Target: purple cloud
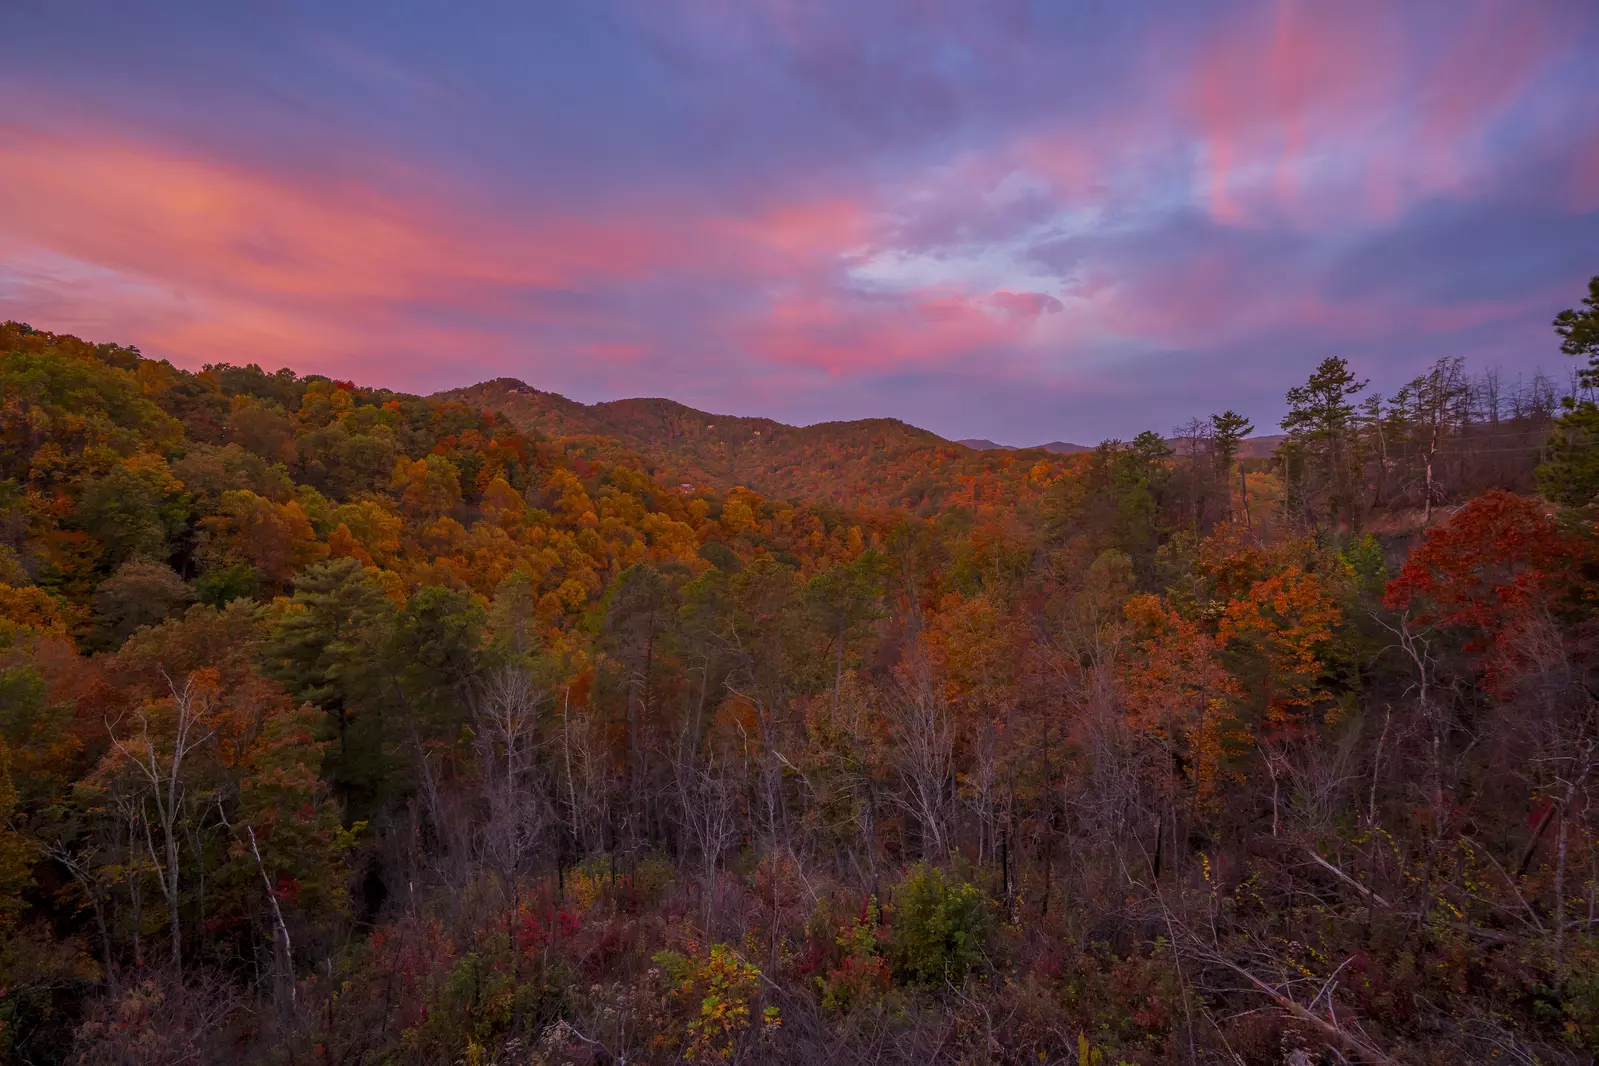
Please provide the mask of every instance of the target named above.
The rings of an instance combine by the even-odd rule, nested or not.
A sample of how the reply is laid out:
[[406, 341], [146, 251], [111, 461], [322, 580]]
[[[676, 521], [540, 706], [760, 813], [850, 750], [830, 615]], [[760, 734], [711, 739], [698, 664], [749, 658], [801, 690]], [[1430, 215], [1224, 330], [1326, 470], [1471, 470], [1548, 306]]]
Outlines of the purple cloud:
[[1386, 388], [1443, 353], [1520, 367], [1559, 365], [1546, 323], [1599, 267], [1599, 68], [1599, 12], [1583, 0], [1407, 4], [1232, 0], [1178, 8], [1139, 2], [1099, 9], [907, 0], [878, 5], [700, 0], [680, 4], [560, 6], [276, 5], [270, 10], [170, 2], [135, 14], [116, 4], [9, 6], [0, 29], [13, 46], [0, 89], [15, 105], [1, 137], [0, 315], [133, 343], [185, 365], [247, 359], [425, 391], [506, 373], [586, 400], [647, 393], [793, 421], [894, 414], [951, 436], [1094, 441], [1233, 405], [1270, 424], [1286, 389], [1326, 353], [1344, 354]]

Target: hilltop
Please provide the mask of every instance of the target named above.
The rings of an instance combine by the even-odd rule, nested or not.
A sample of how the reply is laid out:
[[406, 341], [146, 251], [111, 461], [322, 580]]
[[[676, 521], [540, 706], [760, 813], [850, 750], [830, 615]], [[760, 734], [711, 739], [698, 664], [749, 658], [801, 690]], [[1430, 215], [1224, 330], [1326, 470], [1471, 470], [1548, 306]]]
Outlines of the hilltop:
[[1039, 450], [1053, 454], [1068, 455], [1092, 451], [1091, 446], [1059, 441], [1052, 442], [1026, 449], [1010, 445], [999, 444], [990, 440], [978, 438], [960, 440], [955, 442], [975, 450], [998, 450], [1002, 451]]
[[797, 428], [771, 419], [708, 413], [665, 398], [624, 399], [587, 405], [508, 377], [433, 395], [434, 400], [460, 402], [501, 415], [519, 429], [554, 438], [585, 440], [597, 455], [605, 456], [614, 445], [650, 457], [658, 480], [722, 492], [741, 486], [769, 497], [868, 506], [898, 506], [928, 510], [944, 506], [989, 504], [1015, 498], [1036, 463], [1059, 469], [1059, 452], [1076, 446], [980, 450], [892, 418], [826, 422]]
[[[980, 438], [950, 440], [891, 417], [827, 422], [800, 427], [765, 418], [709, 413], [666, 398], [636, 398], [585, 404], [512, 378], [501, 378], [435, 394], [431, 399], [458, 402], [500, 414], [520, 430], [566, 440], [606, 461], [616, 462], [624, 452], [646, 456], [660, 482], [723, 492], [741, 486], [769, 497], [877, 507], [906, 507], [927, 512], [946, 506], [996, 504], [1017, 498], [1030, 471], [1041, 461], [1051, 473], [1067, 458], [1092, 452], [1093, 446], [1061, 441], [1019, 448]], [[1268, 459], [1285, 435], [1267, 433], [1245, 440], [1239, 458]], [[1180, 438], [1167, 440], [1176, 449]]]

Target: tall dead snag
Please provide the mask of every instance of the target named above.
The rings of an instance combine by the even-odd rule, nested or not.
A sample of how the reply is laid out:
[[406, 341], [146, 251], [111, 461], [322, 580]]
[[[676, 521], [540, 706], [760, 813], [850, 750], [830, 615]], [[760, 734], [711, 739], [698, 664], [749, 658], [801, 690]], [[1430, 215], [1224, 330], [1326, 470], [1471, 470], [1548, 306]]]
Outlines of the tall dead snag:
[[[114, 762], [132, 768], [140, 786], [141, 799], [138, 805], [146, 847], [169, 912], [171, 954], [174, 969], [182, 973], [180, 817], [187, 787], [184, 769], [189, 756], [213, 738], [219, 683], [216, 670], [200, 670], [187, 675], [181, 687], [163, 672], [170, 694], [167, 699], [146, 704], [132, 715], [137, 732], [119, 738], [115, 722], [106, 722]], [[154, 819], [147, 814], [146, 804], [154, 807]]]

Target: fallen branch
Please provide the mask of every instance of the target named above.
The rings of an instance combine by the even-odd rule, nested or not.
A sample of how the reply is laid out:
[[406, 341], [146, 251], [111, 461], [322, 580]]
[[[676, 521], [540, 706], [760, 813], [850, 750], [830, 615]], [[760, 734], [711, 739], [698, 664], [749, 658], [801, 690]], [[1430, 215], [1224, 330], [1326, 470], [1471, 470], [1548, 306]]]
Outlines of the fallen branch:
[[1304, 854], [1325, 870], [1353, 889], [1370, 903], [1385, 909], [1391, 908], [1392, 904], [1379, 894], [1362, 885], [1351, 876], [1323, 858], [1312, 849], [1307, 847]]
[[[1373, 1062], [1387, 1066], [1398, 1066], [1396, 1061], [1354, 1034], [1343, 1028], [1333, 1020], [1324, 1019], [1261, 980], [1251, 972], [1216, 952], [1207, 951], [1210, 960], [1226, 968], [1245, 980], [1257, 991], [1267, 997], [1283, 1011], [1316, 1029], [1331, 1040]], [[1329, 1001], [1329, 1016], [1335, 1019]]]

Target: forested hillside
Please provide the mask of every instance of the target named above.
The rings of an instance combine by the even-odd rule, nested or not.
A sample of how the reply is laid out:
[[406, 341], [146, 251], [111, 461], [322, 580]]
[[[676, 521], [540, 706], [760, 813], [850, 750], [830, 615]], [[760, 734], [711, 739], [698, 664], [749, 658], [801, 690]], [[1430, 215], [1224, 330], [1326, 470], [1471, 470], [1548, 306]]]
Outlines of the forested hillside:
[[915, 510], [924, 518], [946, 508], [1008, 505], [1033, 496], [1032, 486], [1064, 469], [1056, 456], [1042, 449], [986, 454], [893, 419], [873, 419], [795, 427], [767, 419], [713, 415], [664, 399], [631, 399], [585, 405], [509, 378], [437, 395], [439, 399], [462, 402], [501, 414], [516, 427], [554, 437], [588, 438], [600, 454], [617, 445], [646, 457], [665, 482], [725, 491], [742, 486], [771, 497]]
[[281, 370], [218, 365], [191, 374], [126, 348], [5, 323], [0, 348], [0, 1056], [21, 1063], [1294, 1063], [1586, 1063], [1599, 1053], [1599, 645], [1594, 604], [1599, 592], [1599, 277], [1553, 339], [1580, 367], [1571, 392], [1445, 359], [1389, 398], [1371, 395], [1354, 360], [1330, 359], [1286, 391], [1285, 437], [1270, 457], [1244, 455], [1251, 423], [1230, 410], [1069, 456], [974, 451], [891, 422], [856, 423], [848, 439], [645, 400], [583, 409], [506, 382], [427, 399]]

